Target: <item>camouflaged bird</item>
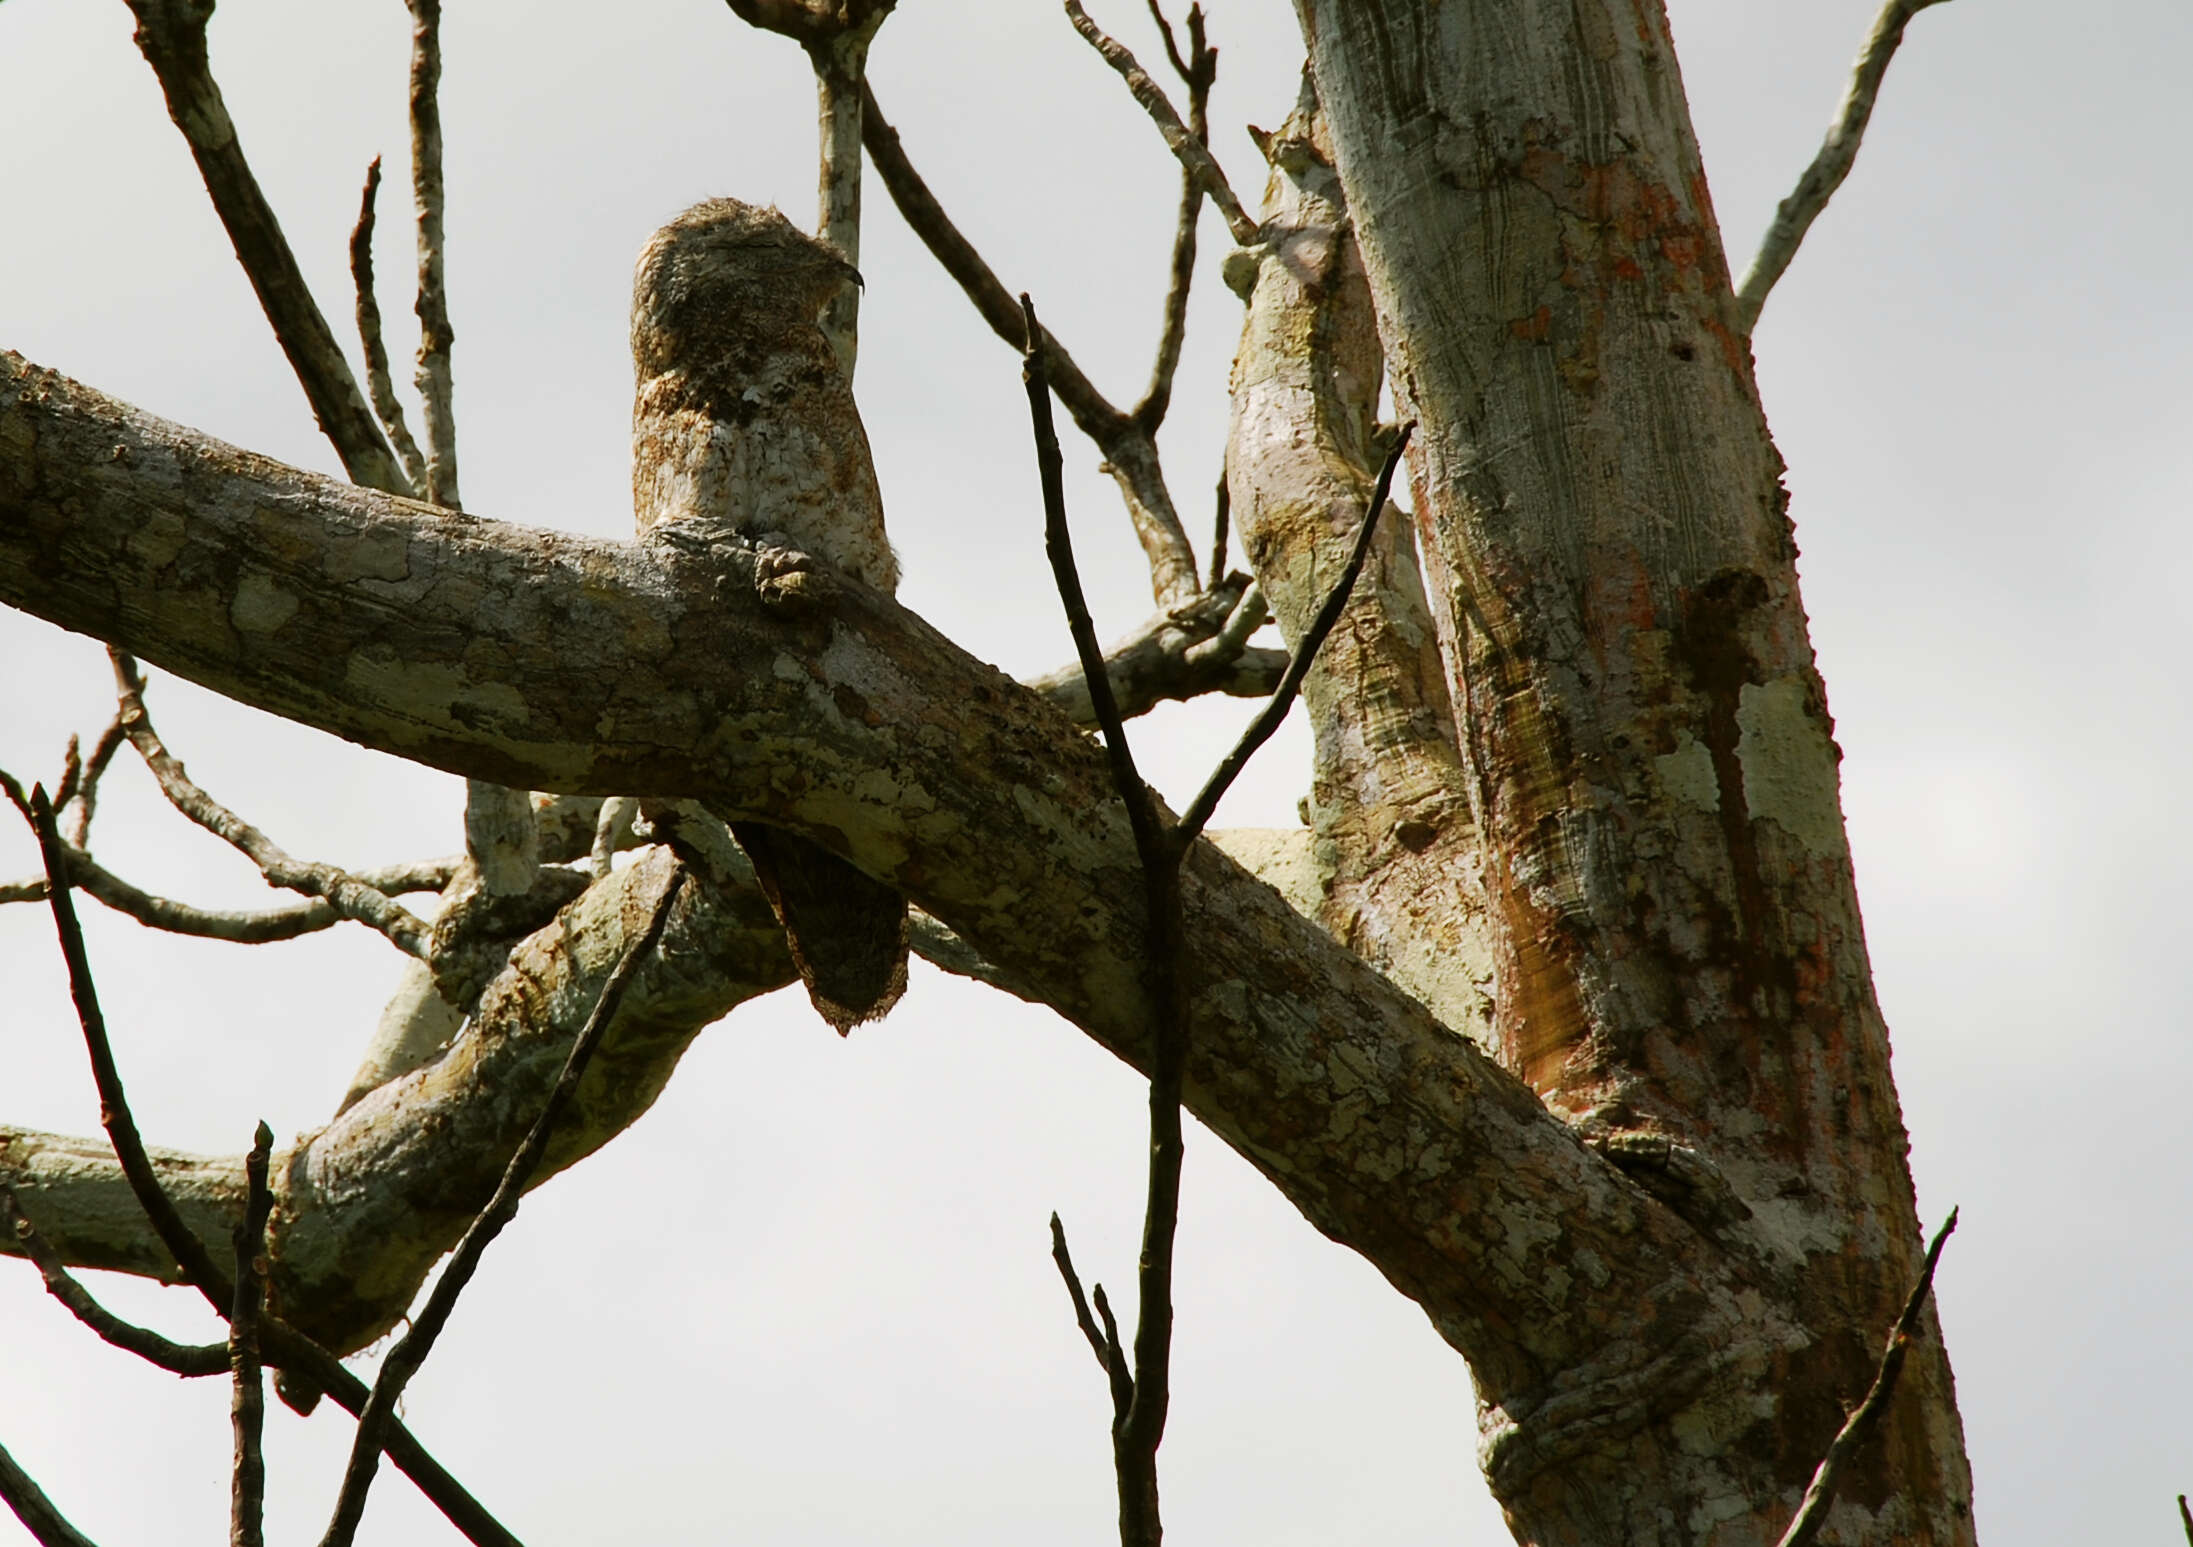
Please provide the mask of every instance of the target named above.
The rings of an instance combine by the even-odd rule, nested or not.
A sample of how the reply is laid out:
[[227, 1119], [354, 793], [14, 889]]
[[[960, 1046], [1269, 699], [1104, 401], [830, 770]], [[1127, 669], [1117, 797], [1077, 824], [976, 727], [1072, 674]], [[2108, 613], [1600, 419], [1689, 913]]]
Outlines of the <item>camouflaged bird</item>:
[[[818, 320], [823, 307], [859, 276], [835, 249], [801, 231], [776, 210], [720, 198], [695, 205], [653, 235], [637, 263], [631, 324], [636, 383], [633, 428], [633, 492], [638, 528], [695, 517], [726, 524], [764, 549], [795, 549], [886, 593], [895, 591], [899, 567], [888, 542], [870, 448], [848, 381]], [[897, 893], [802, 837], [758, 823], [731, 824], [787, 934], [792, 954], [817, 1010], [842, 1032], [885, 1013], [905, 990], [907, 950], [906, 902]]]

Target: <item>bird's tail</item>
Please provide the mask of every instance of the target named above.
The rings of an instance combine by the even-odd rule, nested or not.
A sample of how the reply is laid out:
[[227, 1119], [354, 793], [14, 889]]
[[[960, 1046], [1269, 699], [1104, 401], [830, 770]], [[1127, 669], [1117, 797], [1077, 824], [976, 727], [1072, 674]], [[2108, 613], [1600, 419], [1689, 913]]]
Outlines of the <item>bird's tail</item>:
[[857, 1024], [882, 1017], [901, 997], [907, 984], [908, 930], [906, 898], [805, 838], [775, 827], [735, 821], [730, 829], [754, 865], [758, 879], [785, 931], [793, 959], [817, 1011], [843, 1035]]

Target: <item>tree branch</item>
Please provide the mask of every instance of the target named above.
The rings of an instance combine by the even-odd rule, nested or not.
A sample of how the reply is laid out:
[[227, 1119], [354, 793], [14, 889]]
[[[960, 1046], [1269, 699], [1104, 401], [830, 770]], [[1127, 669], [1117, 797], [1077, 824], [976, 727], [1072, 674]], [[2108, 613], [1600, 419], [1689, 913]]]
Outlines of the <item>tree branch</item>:
[[449, 1264], [411, 1326], [385, 1358], [359, 1422], [324, 1547], [348, 1547], [363, 1516], [366, 1499], [397, 1401], [432, 1349], [465, 1287], [469, 1284], [487, 1247], [517, 1213], [521, 1198], [544, 1157], [557, 1122], [573, 1100], [601, 1038], [613, 1021], [639, 964], [661, 938], [670, 910], [685, 883], [685, 871], [673, 869], [653, 908], [648, 924], [618, 962], [569, 1052], [562, 1071], [527, 1134], [506, 1167], [495, 1192], [456, 1247]]
[[[1165, 418], [1183, 344], [1197, 245], [1197, 224], [1204, 198], [1203, 185], [1194, 172], [1184, 167], [1159, 344], [1148, 387], [1131, 416], [1153, 434]], [[1188, 133], [1200, 144], [1208, 147], [1208, 100], [1217, 72], [1217, 51], [1207, 44], [1201, 5], [1192, 3], [1186, 17], [1191, 49], [1184, 60], [1158, 0], [1149, 0], [1149, 9], [1162, 34], [1169, 59], [1189, 91]], [[1213, 584], [1224, 574], [1222, 567], [1213, 571]]]
[[95, 1547], [92, 1543], [72, 1526], [39, 1487], [4, 1448], [0, 1448], [0, 1494], [41, 1547]]
[[[211, 910], [146, 892], [104, 868], [80, 848], [65, 847], [71, 882], [107, 907], [165, 932], [242, 944], [276, 943], [323, 931], [346, 917], [323, 898], [261, 910]], [[458, 861], [447, 858], [354, 873], [357, 881], [386, 895], [441, 890], [457, 868]], [[45, 900], [49, 890], [43, 876], [0, 885], [0, 903]]]
[[1849, 1414], [1811, 1480], [1799, 1510], [1780, 1541], [1780, 1547], [1809, 1547], [1825, 1524], [1844, 1470], [1876, 1429], [1894, 1391], [1910, 1342], [1921, 1333], [1920, 1321], [1943, 1247], [1958, 1222], [1954, 1208], [1930, 1244], [1920, 1273], [1887, 1340], [1875, 1377], [1863, 1400]]
[[1209, 149], [1182, 121], [1161, 87], [1142, 69], [1132, 53], [1100, 29], [1086, 14], [1078, 0], [1064, 0], [1065, 11], [1075, 28], [1126, 83], [1131, 94], [1151, 117], [1170, 150], [1218, 208], [1237, 244], [1248, 248], [1261, 244], [1262, 234], [1257, 222], [1249, 216]]
[[453, 380], [450, 354], [453, 343], [444, 279], [444, 187], [441, 126], [438, 105], [441, 58], [439, 38], [440, 0], [406, 0], [413, 22], [409, 96], [414, 192], [417, 222], [418, 280], [416, 311], [421, 327], [415, 383], [421, 397], [427, 444], [421, 494], [427, 501], [451, 510], [461, 509], [453, 412]]
[[[1153, 595], [1161, 607], [1172, 607], [1193, 597], [1200, 589], [1193, 552], [1174, 508], [1151, 431], [1107, 400], [1079, 369], [1063, 346], [1046, 330], [1042, 336], [1044, 367], [1053, 389], [1077, 426], [1105, 455], [1105, 469], [1119, 486], [1151, 571]], [[1023, 345], [1023, 323], [1016, 299], [951, 221], [906, 156], [898, 133], [884, 118], [871, 88], [863, 86], [862, 135], [869, 157], [903, 219], [965, 293], [995, 334], [1018, 351]]]
[[[965, 654], [890, 600], [845, 581], [822, 617], [788, 621], [762, 606], [752, 587], [753, 555], [735, 539], [612, 543], [495, 522], [458, 520], [239, 454], [0, 356], [0, 602], [141, 651], [231, 697], [455, 773], [548, 789], [662, 792], [799, 831], [902, 890], [1004, 974], [1134, 1064], [1146, 1062], [1150, 1016], [1140, 981], [1144, 911], [1132, 840], [1095, 751], [1046, 703]], [[1366, 1255], [1471, 1357], [1488, 1402], [1567, 1356], [1655, 1370], [1700, 1328], [1747, 1326], [1728, 1263], [1695, 1230], [1588, 1151], [1523, 1088], [1207, 843], [1196, 845], [1183, 866], [1183, 906], [1198, 951], [1185, 1096], [1191, 1108], [1270, 1177], [1318, 1227]], [[375, 1094], [344, 1114], [346, 1176], [402, 1166], [413, 1137]], [[492, 993], [474, 1035], [391, 1090], [390, 1102], [456, 1088], [500, 1045]], [[238, 594], [283, 597], [280, 626], [240, 630], [232, 620]], [[1493, 1215], [1512, 1222], [1494, 1261], [1479, 1232], [1430, 1225]], [[1402, 1188], [1359, 1167], [1367, 1145], [1394, 1156], [1411, 1180]], [[379, 1233], [416, 1240], [421, 1226], [389, 1213]], [[293, 1194], [285, 1205], [308, 1217], [334, 1200]], [[376, 1262], [384, 1244], [367, 1231], [349, 1242]], [[729, 975], [708, 985], [715, 1015], [731, 994]], [[1570, 1299], [1557, 1316], [1544, 1298], [1557, 1281]], [[1587, 1250], [1598, 1260], [1589, 1276], [1566, 1266]], [[1508, 1455], [1559, 1456], [1536, 1440]], [[384, 1209], [389, 1193], [343, 1205]], [[1677, 1380], [1653, 1400], [1682, 1400]]]
[[165, 795], [178, 811], [246, 855], [272, 885], [321, 899], [342, 916], [370, 925], [408, 954], [422, 959], [428, 954], [429, 927], [388, 896], [335, 867], [317, 862], [295, 860], [253, 825], [219, 803], [189, 779], [181, 762], [169, 753], [153, 728], [143, 702], [144, 682], [133, 659], [124, 652], [111, 651], [126, 735], [155, 777]]
[[263, 1515], [265, 1471], [262, 1443], [264, 1399], [259, 1342], [265, 1291], [264, 1239], [272, 1202], [267, 1180], [273, 1134], [263, 1121], [257, 1125], [253, 1145], [246, 1159], [247, 1206], [234, 1234], [235, 1290], [229, 1317], [228, 1361], [232, 1377], [232, 1425], [234, 1433], [231, 1547], [264, 1547]]
[[1742, 332], [1752, 332], [1768, 294], [1787, 269], [1811, 225], [1851, 172], [1887, 69], [1914, 14], [1942, 0], [1885, 0], [1853, 69], [1840, 109], [1817, 155], [1783, 201], [1739, 287], [1737, 296]]
[[230, 1372], [230, 1353], [226, 1344], [183, 1345], [122, 1319], [106, 1309], [70, 1274], [60, 1255], [33, 1226], [12, 1189], [0, 1183], [0, 1225], [12, 1230], [16, 1244], [39, 1270], [49, 1293], [83, 1324], [104, 1341], [179, 1376], [202, 1377]]
[[355, 298], [355, 315], [367, 369], [367, 382], [372, 405], [400, 461], [408, 486], [398, 491], [422, 498], [426, 482], [425, 461], [407, 425], [401, 403], [394, 390], [376, 295], [371, 246], [376, 223], [377, 194], [381, 179], [381, 158], [375, 155], [368, 168], [349, 248]]
[[[1111, 691], [1123, 721], [1134, 719], [1166, 700], [1186, 701], [1213, 691], [1241, 697], [1267, 697], [1282, 676], [1288, 659], [1286, 651], [1249, 647], [1246, 641], [1266, 618], [1261, 598], [1244, 577], [1219, 582], [1189, 601], [1160, 613], [1103, 652]], [[1078, 662], [1027, 682], [1082, 728], [1095, 728], [1098, 723], [1084, 671]]]
[[137, 22], [135, 41], [159, 80], [171, 118], [185, 138], [237, 256], [324, 432], [353, 482], [389, 492], [409, 492], [405, 480], [331, 330], [313, 298], [276, 217], [253, 176], [208, 63], [206, 31], [212, 0], [127, 0]]

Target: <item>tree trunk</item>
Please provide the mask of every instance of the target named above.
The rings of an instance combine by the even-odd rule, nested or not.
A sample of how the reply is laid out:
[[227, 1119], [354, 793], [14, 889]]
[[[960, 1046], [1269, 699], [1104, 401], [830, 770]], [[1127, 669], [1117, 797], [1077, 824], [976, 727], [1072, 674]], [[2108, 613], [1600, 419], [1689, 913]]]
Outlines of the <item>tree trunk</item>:
[[[1648, 1381], [1621, 1414], [1575, 1398], [1578, 1378], [1621, 1385], [1661, 1341], [1643, 1328], [1631, 1348], [1576, 1346], [1565, 1366], [1518, 1371], [1500, 1347], [1474, 1350], [1490, 1479], [1521, 1541], [1771, 1543], [1873, 1363], [1917, 1267], [1919, 1236], [1884, 1028], [1873, 994], [1840, 813], [1836, 746], [1798, 592], [1795, 545], [1663, 12], [1655, 2], [1504, 0], [1467, 6], [1302, 0], [1303, 21], [1376, 306], [1399, 414], [1420, 424], [1411, 448], [1418, 532], [1480, 830], [1497, 976], [1496, 1055], [1585, 1136], [1729, 1252], [1795, 1332], [1721, 1348], [1693, 1391]], [[1968, 1542], [1970, 1487], [1946, 1361], [1933, 1337], [1910, 1364], [1885, 1437], [1845, 1484], [1833, 1531], [1841, 1540]]]

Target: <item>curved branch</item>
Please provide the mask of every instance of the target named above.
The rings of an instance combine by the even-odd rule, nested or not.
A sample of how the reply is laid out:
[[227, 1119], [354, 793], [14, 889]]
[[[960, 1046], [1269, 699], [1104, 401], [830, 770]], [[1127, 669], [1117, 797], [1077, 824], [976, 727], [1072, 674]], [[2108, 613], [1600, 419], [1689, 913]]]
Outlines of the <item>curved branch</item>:
[[[79, 848], [66, 850], [71, 882], [107, 907], [131, 917], [146, 926], [167, 932], [242, 944], [277, 943], [323, 931], [346, 917], [324, 898], [261, 910], [212, 910], [146, 892], [108, 870]], [[388, 895], [441, 890], [454, 874], [459, 861], [445, 858], [355, 873], [357, 882]], [[0, 903], [44, 900], [48, 893], [43, 876], [0, 885]]]
[[[1130, 1063], [1146, 1056], [1140, 871], [1095, 749], [1055, 711], [884, 597], [842, 579], [821, 608], [788, 619], [762, 606], [750, 546], [687, 521], [673, 540], [620, 544], [448, 516], [239, 454], [8, 358], [0, 361], [0, 602], [140, 651], [228, 696], [452, 772], [551, 789], [656, 791], [801, 832], [903, 891], [990, 962]], [[1367, 1256], [1471, 1358], [1482, 1390], [1501, 1394], [1563, 1363], [1657, 1369], [1705, 1329], [1741, 1323], [1734, 1269], [1704, 1237], [1589, 1151], [1525, 1089], [1206, 842], [1196, 845], [1181, 875], [1192, 957], [1187, 1105], [1282, 1188], [1317, 1226]], [[428, 1141], [395, 1114], [488, 1045], [468, 1036], [443, 1060], [357, 1103], [341, 1123], [355, 1145], [340, 1175], [377, 1175]], [[290, 1251], [325, 1225], [292, 1175]], [[237, 594], [257, 596], [265, 628], [232, 623]], [[1560, 1449], [1536, 1442], [1507, 1447], [1549, 1465]], [[539, 994], [515, 968], [500, 980], [514, 996]], [[376, 1278], [378, 1251], [349, 1276]]]
[[1913, 15], [1942, 0], [1885, 0], [1855, 65], [1838, 114], [1813, 162], [1805, 170], [1791, 194], [1781, 204], [1737, 292], [1742, 332], [1751, 334], [1769, 292], [1788, 268], [1811, 225], [1852, 170], [1883, 79]]

